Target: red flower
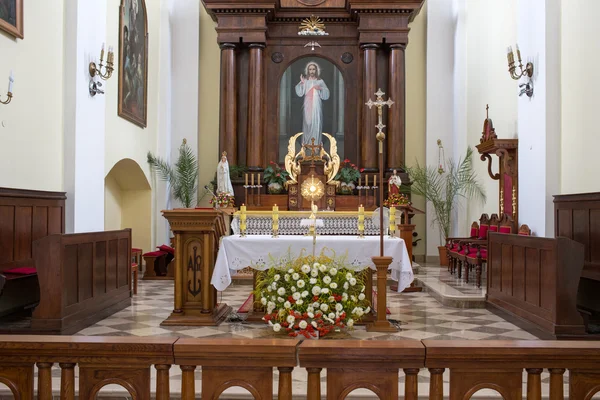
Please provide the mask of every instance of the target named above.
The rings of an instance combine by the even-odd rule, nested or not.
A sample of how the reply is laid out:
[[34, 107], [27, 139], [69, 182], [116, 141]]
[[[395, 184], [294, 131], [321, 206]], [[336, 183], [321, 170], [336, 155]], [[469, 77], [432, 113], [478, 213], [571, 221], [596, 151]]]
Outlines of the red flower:
[[344, 162], [345, 163], [349, 163], [352, 162], [348, 159], [345, 159]]
[[277, 172], [276, 177], [280, 177], [281, 175], [282, 174], [278, 173]]

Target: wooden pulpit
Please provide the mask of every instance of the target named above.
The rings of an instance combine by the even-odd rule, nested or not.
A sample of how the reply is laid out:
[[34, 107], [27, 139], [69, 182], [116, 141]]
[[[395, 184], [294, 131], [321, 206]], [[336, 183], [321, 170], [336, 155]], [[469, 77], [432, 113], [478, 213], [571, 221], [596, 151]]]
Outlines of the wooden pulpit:
[[220, 237], [224, 235], [226, 231], [223, 214], [220, 210], [208, 209], [175, 209], [162, 211], [163, 215], [168, 221], [175, 238], [175, 254], [174, 309], [172, 313], [161, 325], [214, 326], [220, 324], [232, 309], [225, 304], [217, 304], [217, 291], [210, 283], [216, 259]]

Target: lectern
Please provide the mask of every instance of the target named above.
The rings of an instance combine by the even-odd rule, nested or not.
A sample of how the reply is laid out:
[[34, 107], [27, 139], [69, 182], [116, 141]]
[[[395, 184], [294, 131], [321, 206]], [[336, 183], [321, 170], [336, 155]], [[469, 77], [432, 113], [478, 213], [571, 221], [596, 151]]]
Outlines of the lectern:
[[223, 213], [219, 210], [209, 209], [175, 209], [162, 211], [164, 217], [168, 220], [175, 239], [175, 251], [174, 309], [172, 313], [161, 325], [214, 326], [220, 324], [232, 309], [225, 304], [217, 304], [217, 291], [210, 283], [216, 259], [220, 237], [225, 234], [225, 226]]

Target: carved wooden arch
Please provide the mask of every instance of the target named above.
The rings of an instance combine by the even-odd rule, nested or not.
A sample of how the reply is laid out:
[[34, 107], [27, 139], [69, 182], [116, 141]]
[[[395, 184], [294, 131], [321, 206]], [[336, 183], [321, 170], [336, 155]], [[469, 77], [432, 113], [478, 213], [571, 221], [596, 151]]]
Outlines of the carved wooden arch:
[[594, 395], [600, 392], [600, 385], [596, 385], [588, 391], [584, 400], [593, 400], [591, 399], [595, 396]]
[[476, 393], [480, 390], [485, 389], [489, 389], [494, 390], [500, 394], [503, 398], [505, 400], [517, 399], [518, 398], [510, 395], [515, 395], [507, 390], [502, 386], [498, 384], [489, 382], [491, 383], [481, 383], [474, 386], [467, 391], [461, 398], [464, 400], [469, 400]]
[[380, 388], [374, 384], [369, 383], [358, 382], [348, 386], [339, 394], [338, 399], [343, 400], [353, 391], [357, 389], [366, 389], [371, 391], [381, 399], [385, 398]]
[[21, 400], [20, 390], [19, 389], [18, 384], [15, 384], [11, 379], [0, 376], [0, 382], [8, 387], [12, 393], [15, 399], [16, 400]]
[[133, 385], [126, 381], [122, 379], [118, 378], [108, 378], [98, 382], [91, 388], [90, 393], [90, 398], [95, 399], [100, 390], [105, 386], [111, 384], [116, 384], [121, 386], [126, 389], [131, 396], [133, 400], [142, 400], [137, 390]]
[[255, 399], [262, 399], [264, 398], [258, 390], [254, 386], [247, 382], [243, 380], [239, 379], [234, 379], [223, 382], [220, 386], [217, 387], [212, 395], [211, 399], [218, 400], [220, 396], [223, 392], [229, 388], [234, 387], [240, 387], [249, 391]]

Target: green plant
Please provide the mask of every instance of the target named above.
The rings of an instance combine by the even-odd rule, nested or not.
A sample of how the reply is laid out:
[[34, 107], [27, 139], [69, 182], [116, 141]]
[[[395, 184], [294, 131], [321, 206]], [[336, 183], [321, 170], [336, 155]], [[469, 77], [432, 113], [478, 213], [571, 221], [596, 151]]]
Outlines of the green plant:
[[334, 180], [346, 183], [346, 184], [358, 181], [360, 177], [360, 173], [356, 165], [352, 163], [349, 159], [345, 159], [340, 165], [340, 169], [337, 174], [334, 178]]
[[283, 187], [286, 181], [288, 180], [289, 176], [288, 172], [280, 167], [276, 162], [270, 161], [269, 165], [264, 171], [264, 180], [266, 184], [273, 183], [278, 183]]
[[[478, 199], [485, 203], [486, 197], [484, 188], [478, 180], [475, 172], [472, 167], [472, 160], [473, 150], [468, 146], [465, 158], [459, 160], [457, 164], [452, 161], [440, 161], [440, 166], [422, 166], [417, 163], [415, 167], [405, 167], [412, 182], [408, 190], [414, 194], [424, 197], [427, 202], [431, 203], [436, 217], [431, 222], [438, 225], [444, 241], [450, 236], [450, 230], [452, 226], [452, 215], [460, 197]], [[441, 147], [441, 142], [437, 142]]]
[[[243, 165], [231, 165], [229, 166], [230, 178], [233, 179], [242, 177], [244, 173], [248, 172], [248, 170], [247, 166]], [[216, 178], [215, 181], [216, 183]]]
[[179, 157], [174, 167], [162, 159], [155, 156], [149, 151], [147, 155], [147, 161], [154, 172], [158, 174], [159, 178], [165, 181], [169, 184], [173, 198], [181, 202], [184, 207], [189, 208], [197, 204], [195, 200], [197, 193], [198, 169], [198, 161], [191, 149], [187, 144], [186, 139], [184, 139], [179, 149]]

